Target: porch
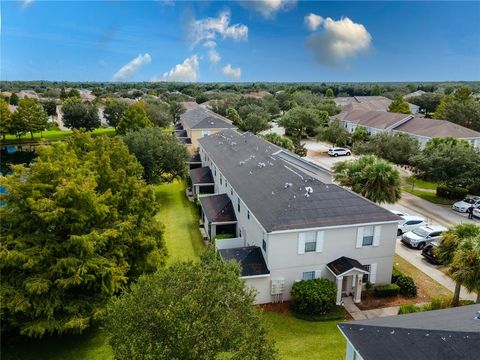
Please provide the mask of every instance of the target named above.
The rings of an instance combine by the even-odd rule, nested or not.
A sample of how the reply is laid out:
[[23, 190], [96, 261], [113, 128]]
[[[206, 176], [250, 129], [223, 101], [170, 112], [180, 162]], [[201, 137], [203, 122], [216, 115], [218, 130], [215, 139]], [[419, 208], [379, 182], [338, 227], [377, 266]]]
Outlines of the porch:
[[199, 198], [202, 210], [202, 216], [204, 227], [209, 238], [211, 239], [220, 234], [231, 234], [235, 236], [237, 232], [237, 219], [235, 215], [234, 209], [230, 199], [227, 194], [215, 194], [213, 195], [200, 195]]
[[191, 183], [192, 193], [194, 197], [200, 194], [213, 194], [215, 189], [214, 180], [211, 171], [209, 167], [199, 167], [201, 168], [191, 169], [190, 172], [190, 177]]
[[199, 154], [197, 153], [195, 154], [194, 154], [186, 161], [187, 167], [188, 165], [189, 170], [198, 168], [202, 167], [202, 162]]
[[353, 296], [353, 303], [360, 303], [363, 281], [363, 276], [369, 273], [359, 261], [346, 257], [341, 257], [327, 264], [327, 267], [333, 276], [336, 283], [337, 291], [336, 302], [337, 306], [342, 304], [342, 299], [349, 296]]

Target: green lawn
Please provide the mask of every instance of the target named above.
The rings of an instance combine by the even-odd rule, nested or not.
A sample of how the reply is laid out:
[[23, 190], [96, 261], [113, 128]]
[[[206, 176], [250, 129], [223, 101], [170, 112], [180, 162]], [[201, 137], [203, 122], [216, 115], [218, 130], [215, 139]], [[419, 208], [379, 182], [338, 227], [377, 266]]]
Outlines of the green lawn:
[[425, 191], [414, 189], [416, 190], [412, 190], [410, 186], [403, 186], [403, 191], [407, 192], [423, 199], [432, 203], [442, 205], [452, 205], [454, 201], [440, 197], [437, 196], [435, 192], [429, 191]]
[[[32, 140], [30, 134], [26, 134], [18, 138], [13, 135], [7, 135], [5, 141], [1, 139], [1, 144], [11, 144], [24, 143], [41, 141], [58, 141], [63, 139], [72, 133], [72, 131], [53, 130], [49, 130], [41, 133], [34, 133], [34, 139]], [[92, 131], [92, 135], [95, 136], [103, 135], [114, 136], [115, 134], [115, 129], [111, 128], [99, 128]]]
[[165, 225], [165, 237], [169, 256], [168, 263], [184, 260], [196, 260], [204, 246], [199, 229], [199, 215], [194, 205], [186, 199], [185, 192], [186, 186], [184, 182], [174, 182], [170, 184], [160, 185], [156, 187], [157, 198], [161, 206], [160, 210], [156, 217]]
[[280, 359], [284, 360], [293, 359], [319, 359], [338, 360], [345, 359], [345, 341], [343, 336], [337, 328], [338, 321], [318, 322], [312, 322], [298, 319], [294, 317], [272, 312], [265, 312], [263, 315], [268, 331], [275, 341], [279, 351]]
[[413, 185], [415, 190], [415, 188], [416, 188], [432, 190], [436, 190], [438, 185], [437, 183], [433, 182], [426, 181], [421, 179], [419, 179], [413, 176], [410, 176], [407, 180], [407, 185], [408, 183], [411, 187]]
[[3, 340], [1, 355], [2, 360], [83, 360], [87, 359], [92, 360], [113, 360], [113, 354], [111, 349], [107, 342], [106, 336], [99, 330], [93, 330], [81, 335], [72, 335], [57, 337], [59, 336], [46, 337], [40, 340], [30, 340], [19, 343], [14, 346], [5, 346], [5, 341]]

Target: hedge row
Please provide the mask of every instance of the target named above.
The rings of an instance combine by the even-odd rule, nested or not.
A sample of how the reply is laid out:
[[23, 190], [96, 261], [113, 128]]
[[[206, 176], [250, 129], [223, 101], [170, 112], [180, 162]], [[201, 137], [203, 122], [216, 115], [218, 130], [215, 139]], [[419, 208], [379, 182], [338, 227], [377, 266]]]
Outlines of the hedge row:
[[391, 278], [392, 283], [397, 284], [400, 288], [400, 294], [409, 297], [416, 297], [417, 295], [417, 288], [414, 281], [412, 277], [405, 275], [395, 268], [393, 268], [392, 275], [392, 280]]
[[295, 283], [294, 284], [291, 291], [291, 305], [294, 313], [308, 315], [324, 315], [334, 308], [335, 304], [337, 290], [334, 283], [324, 278], [316, 278], [316, 279], [300, 281]]
[[384, 285], [379, 285], [374, 287], [374, 293], [375, 297], [390, 297], [398, 295], [400, 291], [400, 287], [396, 284], [388, 284]]
[[436, 191], [436, 195], [443, 198], [455, 200], [462, 199], [464, 199], [468, 193], [468, 190], [464, 188], [460, 187], [456, 187], [444, 185], [438, 185]]

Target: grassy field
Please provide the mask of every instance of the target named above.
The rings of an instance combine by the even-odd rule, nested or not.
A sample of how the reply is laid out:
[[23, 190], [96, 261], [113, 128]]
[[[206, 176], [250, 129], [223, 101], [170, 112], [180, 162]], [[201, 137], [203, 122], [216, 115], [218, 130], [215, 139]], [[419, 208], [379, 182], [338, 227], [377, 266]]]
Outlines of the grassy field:
[[[61, 140], [70, 135], [72, 131], [53, 130], [49, 130], [41, 133], [34, 133], [34, 137], [33, 141], [30, 134], [26, 134], [18, 138], [13, 135], [7, 135], [5, 141], [1, 140], [1, 145], [15, 144], [32, 142], [45, 141], [57, 141]], [[114, 136], [115, 134], [115, 129], [111, 128], [99, 128], [92, 131], [92, 135], [95, 136], [103, 135]]]
[[161, 206], [160, 210], [156, 217], [165, 225], [165, 237], [169, 256], [168, 263], [184, 260], [196, 260], [204, 246], [199, 229], [198, 224], [199, 216], [195, 207], [185, 196], [185, 192], [186, 186], [184, 182], [175, 182], [170, 184], [159, 185], [156, 188], [157, 199]]
[[[411, 276], [414, 280], [417, 285], [417, 287], [421, 288], [421, 292], [425, 294], [429, 299], [424, 299], [427, 300], [442, 297], [452, 297], [452, 292], [442, 285], [437, 282], [413, 265], [398, 255], [395, 255], [394, 262], [394, 266], [400, 271], [406, 275]], [[420, 296], [420, 290], [419, 293]]]
[[416, 196], [421, 198], [432, 203], [440, 205], [452, 205], [454, 201], [436, 196], [435, 192], [429, 191], [425, 191], [414, 189], [416, 190], [412, 190], [410, 186], [403, 186], [402, 190]]
[[419, 179], [413, 176], [409, 176], [407, 180], [407, 184], [411, 185], [410, 186], [414, 185], [414, 188], [426, 189], [431, 190], [436, 190], [438, 184], [434, 182], [424, 181], [426, 180]]
[[319, 322], [312, 322], [298, 319], [294, 317], [272, 312], [265, 312], [263, 315], [269, 334], [275, 339], [277, 347], [279, 351], [280, 359], [290, 360], [291, 359], [317, 359], [340, 360], [345, 358], [345, 341], [342, 335], [337, 328], [337, 321]]

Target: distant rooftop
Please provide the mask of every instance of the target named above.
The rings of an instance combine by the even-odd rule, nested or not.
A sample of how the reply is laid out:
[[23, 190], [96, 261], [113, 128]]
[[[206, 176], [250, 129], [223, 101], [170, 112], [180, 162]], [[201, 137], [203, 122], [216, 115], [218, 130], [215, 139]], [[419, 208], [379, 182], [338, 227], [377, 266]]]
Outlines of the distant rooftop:
[[293, 229], [380, 222], [398, 220], [397, 216], [364, 198], [348, 190], [323, 180], [328, 174], [314, 174], [321, 168], [310, 167], [310, 163], [250, 133], [242, 133], [232, 130], [222, 130], [220, 132], [200, 139], [199, 143], [204, 149], [258, 220], [268, 232]]
[[184, 124], [184, 126], [193, 129], [215, 129], [232, 128], [236, 128], [229, 119], [223, 117], [203, 107], [199, 106], [187, 111], [180, 116], [180, 118]]
[[334, 117], [337, 119], [368, 127], [380, 129], [387, 129], [395, 125], [400, 123], [406, 119], [414, 117], [411, 115], [403, 114], [379, 111], [368, 110], [358, 109], [343, 111], [339, 114]]
[[394, 130], [413, 134], [421, 136], [432, 137], [445, 137], [468, 138], [480, 138], [480, 132], [464, 127], [446, 120], [440, 120], [428, 118], [415, 117], [410, 120], [395, 128]]

